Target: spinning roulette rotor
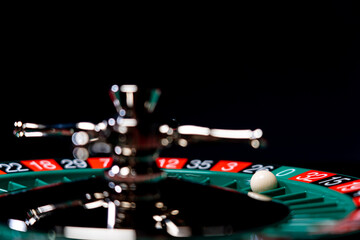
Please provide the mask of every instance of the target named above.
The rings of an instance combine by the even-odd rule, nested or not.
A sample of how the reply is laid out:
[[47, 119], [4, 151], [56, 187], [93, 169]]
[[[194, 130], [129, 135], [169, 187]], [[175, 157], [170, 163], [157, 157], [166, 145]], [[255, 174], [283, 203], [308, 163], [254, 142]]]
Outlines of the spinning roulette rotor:
[[[0, 201], [3, 238], [69, 239], [89, 239], [154, 238], [165, 239], [173, 237], [220, 237], [232, 239], [312, 239], [343, 236], [359, 232], [360, 227], [359, 197], [360, 179], [340, 174], [308, 169], [231, 160], [211, 160], [159, 157], [159, 149], [175, 144], [185, 147], [193, 142], [206, 141], [232, 141], [249, 142], [255, 149], [262, 144], [262, 130], [236, 130], [214, 129], [190, 125], [178, 125], [174, 123], [158, 123], [152, 114], [161, 93], [157, 88], [143, 93], [134, 85], [114, 86], [110, 89], [110, 96], [117, 112], [116, 117], [97, 124], [83, 122], [67, 125], [47, 125], [16, 122], [14, 134], [19, 137], [70, 136], [75, 146], [74, 151], [75, 159], [43, 159], [1, 163], [1, 190]], [[276, 176], [278, 183], [275, 188], [255, 194], [251, 194], [250, 179], [257, 170], [268, 170]]]

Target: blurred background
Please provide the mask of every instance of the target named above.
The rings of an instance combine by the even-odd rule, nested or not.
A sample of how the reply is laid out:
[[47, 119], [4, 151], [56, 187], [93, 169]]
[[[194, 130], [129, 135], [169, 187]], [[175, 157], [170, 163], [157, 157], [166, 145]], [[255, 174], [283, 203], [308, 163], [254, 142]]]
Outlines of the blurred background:
[[360, 177], [360, 128], [359, 124], [360, 40], [359, 1], [317, 1], [313, 2], [272, 2], [241, 5], [155, 6], [151, 12], [146, 6], [116, 9], [100, 9], [96, 12], [83, 8], [60, 11], [30, 12], [26, 9], [10, 8], [4, 24], [3, 73], [1, 84], [2, 119], [3, 123], [0, 132], [3, 137], [1, 161], [39, 158], [70, 157], [72, 149], [70, 139], [17, 139], [12, 136], [13, 121], [44, 123], [65, 123], [83, 121], [99, 122], [114, 115], [115, 111], [108, 96], [108, 91], [112, 84], [134, 83], [144, 88], [157, 87], [162, 88], [162, 95], [157, 110], [161, 120], [174, 118], [182, 124], [191, 124], [217, 128], [239, 129], [262, 128], [267, 143], [267, 147], [255, 150], [246, 144], [197, 144], [185, 149], [175, 147], [164, 150], [163, 155], [178, 157], [183, 156], [205, 159], [231, 159], [255, 161], [331, 171]]

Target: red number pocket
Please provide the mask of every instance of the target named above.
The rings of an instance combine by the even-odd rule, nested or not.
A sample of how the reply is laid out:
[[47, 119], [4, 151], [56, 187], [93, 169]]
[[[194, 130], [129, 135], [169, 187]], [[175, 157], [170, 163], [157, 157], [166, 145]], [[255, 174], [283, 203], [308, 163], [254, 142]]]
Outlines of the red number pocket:
[[22, 164], [34, 171], [47, 171], [60, 170], [64, 169], [53, 159], [43, 159], [41, 160], [31, 160], [21, 161]]
[[290, 178], [288, 179], [292, 180], [304, 182], [311, 183], [315, 181], [321, 180], [321, 179], [336, 175], [337, 174], [325, 172], [314, 170], [310, 170], [308, 171]]
[[244, 169], [252, 164], [251, 162], [241, 162], [224, 160], [220, 160], [215, 166], [210, 169], [212, 171], [232, 172], [238, 172]]
[[159, 168], [172, 169], [179, 169], [183, 168], [183, 167], [187, 161], [187, 159], [185, 158], [158, 158], [157, 157], [156, 162]]
[[358, 191], [360, 190], [360, 178], [359, 180], [355, 180], [350, 182], [345, 183], [335, 186], [328, 188], [337, 191], [341, 193], [348, 193]]
[[91, 167], [91, 168], [95, 169], [99, 169], [108, 168], [112, 165], [113, 159], [109, 157], [95, 157], [93, 158], [88, 158], [87, 160]]

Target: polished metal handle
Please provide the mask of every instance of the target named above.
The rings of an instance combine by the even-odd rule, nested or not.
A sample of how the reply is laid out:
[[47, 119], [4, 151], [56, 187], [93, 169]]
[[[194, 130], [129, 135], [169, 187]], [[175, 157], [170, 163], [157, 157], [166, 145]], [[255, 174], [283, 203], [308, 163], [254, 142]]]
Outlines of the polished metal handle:
[[241, 130], [237, 129], [211, 129], [207, 127], [191, 125], [181, 125], [176, 128], [172, 128], [168, 125], [164, 124], [159, 127], [159, 132], [170, 137], [172, 141], [169, 141], [165, 139], [161, 140], [163, 145], [167, 146], [169, 142], [175, 142], [179, 145], [185, 147], [190, 143], [196, 142], [207, 141], [211, 142], [216, 141], [234, 141], [238, 142], [245, 141], [250, 141], [252, 146], [257, 149], [260, 145], [259, 139], [261, 139], [263, 134], [262, 129], [249, 130], [251, 129], [245, 129]]

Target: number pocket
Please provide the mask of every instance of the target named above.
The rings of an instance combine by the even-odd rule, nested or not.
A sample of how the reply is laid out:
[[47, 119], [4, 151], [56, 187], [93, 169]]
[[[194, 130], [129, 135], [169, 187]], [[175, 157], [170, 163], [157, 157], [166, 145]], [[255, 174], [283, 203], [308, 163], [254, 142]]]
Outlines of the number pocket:
[[332, 173], [324, 172], [314, 170], [310, 170], [308, 171], [290, 178], [288, 179], [292, 180], [304, 182], [311, 183], [322, 179], [336, 175], [337, 174]]
[[212, 169], [211, 167], [211, 171], [228, 172], [232, 172], [236, 173], [244, 169], [252, 164], [251, 162], [230, 161], [228, 160], [220, 160]]
[[88, 165], [85, 160], [75, 159], [72, 160], [68, 159], [62, 159], [60, 163], [63, 167], [65, 169], [74, 169], [78, 168], [82, 169], [83, 168], [87, 168], [88, 166]]
[[29, 169], [25, 167], [21, 164], [16, 162], [11, 162], [6, 164], [4, 163], [0, 164], [0, 169], [7, 173], [16, 173], [29, 171]]
[[159, 168], [172, 169], [180, 169], [184, 166], [187, 161], [187, 159], [185, 158], [158, 158], [157, 157], [156, 162]]
[[214, 162], [213, 160], [202, 160], [204, 161], [197, 159], [193, 159], [195, 160], [191, 160], [189, 164], [186, 165], [186, 168], [189, 169], [195, 169], [206, 170], [211, 168]]
[[22, 161], [20, 162], [29, 168], [34, 171], [47, 171], [60, 170], [64, 169], [53, 159], [44, 159], [40, 160], [32, 160]]
[[261, 164], [255, 164], [253, 165], [249, 168], [242, 171], [242, 172], [246, 173], [253, 174], [257, 171], [262, 170], [274, 170], [274, 166], [270, 165], [265, 166]]

